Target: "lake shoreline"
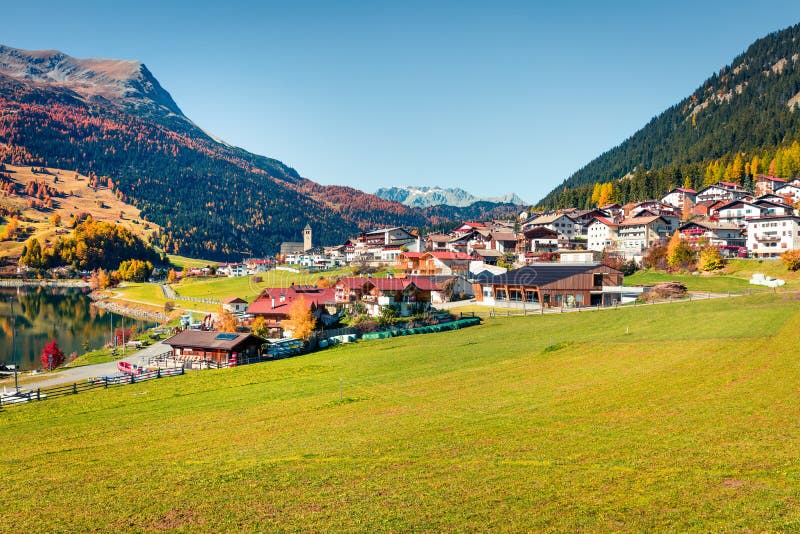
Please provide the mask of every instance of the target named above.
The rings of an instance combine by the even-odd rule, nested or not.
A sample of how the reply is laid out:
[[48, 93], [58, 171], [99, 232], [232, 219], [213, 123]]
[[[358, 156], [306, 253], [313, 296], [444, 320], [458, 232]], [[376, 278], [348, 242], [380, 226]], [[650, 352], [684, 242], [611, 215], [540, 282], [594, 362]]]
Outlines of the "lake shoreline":
[[89, 283], [83, 280], [79, 279], [49, 280], [33, 280], [29, 279], [25, 280], [19, 279], [0, 279], [0, 287], [51, 287], [74, 288], [89, 288]]
[[113, 302], [103, 295], [93, 291], [89, 296], [92, 300], [92, 304], [94, 307], [136, 319], [141, 319], [160, 323], [164, 323], [168, 321], [167, 315], [161, 312], [155, 312], [129, 307], [119, 302]]

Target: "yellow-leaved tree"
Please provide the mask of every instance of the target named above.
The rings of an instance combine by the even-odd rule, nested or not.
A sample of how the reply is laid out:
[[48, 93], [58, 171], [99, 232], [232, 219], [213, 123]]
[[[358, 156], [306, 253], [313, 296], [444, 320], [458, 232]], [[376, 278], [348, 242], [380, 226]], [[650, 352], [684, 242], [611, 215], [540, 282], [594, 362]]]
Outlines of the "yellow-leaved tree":
[[698, 263], [698, 269], [702, 271], [712, 271], [720, 269], [724, 266], [724, 259], [718, 248], [712, 245], [705, 246], [699, 254]]
[[315, 320], [312, 313], [311, 308], [305, 298], [301, 296], [291, 304], [289, 312], [289, 319], [285, 321], [287, 328], [292, 331], [293, 337], [300, 339], [308, 339], [315, 328]]
[[667, 246], [667, 250], [666, 261], [670, 268], [687, 268], [692, 262], [694, 258], [694, 252], [685, 240], [681, 238], [680, 232], [676, 231], [671, 238]]
[[223, 332], [230, 332], [232, 333], [237, 331], [237, 322], [235, 316], [230, 311], [225, 309], [220, 305], [217, 310], [218, 320], [218, 329]]
[[264, 338], [268, 337], [269, 331], [268, 323], [264, 317], [258, 316], [253, 321], [251, 325], [251, 334]]

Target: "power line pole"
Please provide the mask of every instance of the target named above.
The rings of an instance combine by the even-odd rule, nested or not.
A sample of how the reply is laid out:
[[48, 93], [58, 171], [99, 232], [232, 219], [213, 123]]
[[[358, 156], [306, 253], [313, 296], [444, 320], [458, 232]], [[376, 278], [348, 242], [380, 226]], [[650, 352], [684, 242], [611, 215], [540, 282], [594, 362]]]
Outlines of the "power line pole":
[[17, 394], [19, 393], [18, 378], [18, 368], [19, 364], [17, 360], [15, 346], [15, 317], [13, 303], [13, 296], [9, 299], [11, 306], [12, 332], [12, 360], [14, 363], [14, 368], [15, 390]]

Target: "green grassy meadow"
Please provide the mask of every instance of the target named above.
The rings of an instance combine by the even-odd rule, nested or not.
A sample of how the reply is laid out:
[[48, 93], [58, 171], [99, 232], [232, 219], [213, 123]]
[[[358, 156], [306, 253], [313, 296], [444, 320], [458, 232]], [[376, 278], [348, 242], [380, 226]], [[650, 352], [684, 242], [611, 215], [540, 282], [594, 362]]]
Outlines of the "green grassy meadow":
[[800, 526], [800, 408], [797, 402], [800, 368], [795, 341], [800, 328], [800, 301], [795, 294], [781, 293], [583, 313], [495, 319], [465, 330], [360, 343], [286, 360], [237, 368], [196, 373], [7, 409], [0, 415], [0, 444], [3, 448], [0, 520], [20, 531], [132, 530], [243, 531], [288, 530], [292, 531], [681, 530], [797, 530]]
[[[295, 273], [287, 271], [273, 270], [259, 274], [239, 277], [205, 278], [187, 278], [172, 286], [180, 296], [221, 299], [231, 296], [238, 296], [247, 300], [252, 300], [266, 287], [289, 287], [292, 283], [299, 284], [315, 284], [321, 278], [336, 278], [344, 276], [351, 276], [352, 269], [339, 269], [330, 271], [310, 273], [306, 272]], [[260, 277], [263, 281], [257, 282], [253, 281], [253, 277]]]
[[729, 260], [723, 270], [713, 273], [708, 273], [701, 275], [694, 275], [687, 273], [669, 273], [653, 270], [642, 270], [624, 278], [624, 285], [632, 286], [637, 285], [652, 285], [660, 282], [671, 281], [678, 281], [686, 285], [690, 291], [706, 291], [716, 293], [740, 293], [745, 292], [772, 291], [772, 289], [762, 286], [750, 285], [749, 280], [755, 272], [776, 278], [785, 279], [786, 285], [780, 291], [793, 290], [800, 287], [800, 272], [790, 272], [781, 261], [744, 259]]

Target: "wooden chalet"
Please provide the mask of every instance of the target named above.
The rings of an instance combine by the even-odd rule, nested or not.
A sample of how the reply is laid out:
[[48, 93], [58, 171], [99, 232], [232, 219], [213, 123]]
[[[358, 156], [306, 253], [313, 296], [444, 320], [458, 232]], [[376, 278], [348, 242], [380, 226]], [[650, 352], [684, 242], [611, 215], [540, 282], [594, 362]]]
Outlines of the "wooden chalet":
[[239, 333], [230, 333], [211, 331], [185, 330], [164, 341], [164, 343], [172, 347], [175, 360], [179, 361], [208, 363], [212, 362], [218, 366], [235, 366], [239, 361], [259, 356], [260, 347], [267, 341], [262, 338], [251, 334]]
[[559, 307], [610, 306], [621, 299], [622, 271], [604, 265], [590, 264], [557, 264], [537, 264], [520, 268], [497, 276], [475, 287], [476, 300], [485, 304], [500, 305], [515, 303], [532, 307]]

